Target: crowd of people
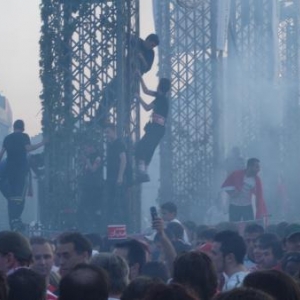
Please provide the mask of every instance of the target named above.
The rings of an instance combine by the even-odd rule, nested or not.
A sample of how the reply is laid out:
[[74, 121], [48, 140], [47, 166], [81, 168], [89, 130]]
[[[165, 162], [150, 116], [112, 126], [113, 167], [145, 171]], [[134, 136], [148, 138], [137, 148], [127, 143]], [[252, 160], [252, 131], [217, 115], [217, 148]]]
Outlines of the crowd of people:
[[181, 223], [177, 218], [177, 206], [170, 201], [161, 205], [158, 215], [152, 219], [153, 233], [136, 236], [127, 236], [120, 240], [116, 240], [94, 234], [83, 234], [79, 232], [64, 232], [56, 236], [43, 237], [42, 232], [29, 238], [16, 231], [0, 231], [0, 300], [52, 300], [56, 299], [65, 300], [167, 300], [219, 300], [223, 299], [234, 300], [240, 299], [291, 300], [300, 299], [300, 224], [284, 222], [266, 227], [254, 222], [246, 222], [242, 227], [240, 223], [224, 222], [214, 226], [198, 225], [190, 221]]

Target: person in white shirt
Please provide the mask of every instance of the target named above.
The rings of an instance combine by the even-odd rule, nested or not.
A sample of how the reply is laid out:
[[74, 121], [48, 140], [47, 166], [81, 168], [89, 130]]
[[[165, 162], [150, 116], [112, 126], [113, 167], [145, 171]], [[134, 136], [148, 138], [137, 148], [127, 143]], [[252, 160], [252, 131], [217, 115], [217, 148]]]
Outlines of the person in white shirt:
[[212, 247], [212, 258], [215, 265], [216, 269], [219, 274], [224, 273], [225, 278], [225, 282], [222, 288], [223, 291], [227, 291], [233, 289], [242, 285], [244, 279], [248, 272], [243, 264], [244, 259], [246, 252], [246, 247], [245, 243], [243, 239], [237, 232], [229, 231], [222, 231], [216, 234]]
[[[182, 223], [176, 218], [177, 216], [177, 205], [172, 202], [165, 202], [167, 203], [163, 203], [160, 208], [161, 210], [161, 216], [165, 223], [166, 226], [169, 223], [174, 222], [178, 223], [182, 225]], [[186, 230], [184, 230], [183, 241], [188, 244], [190, 244]]]

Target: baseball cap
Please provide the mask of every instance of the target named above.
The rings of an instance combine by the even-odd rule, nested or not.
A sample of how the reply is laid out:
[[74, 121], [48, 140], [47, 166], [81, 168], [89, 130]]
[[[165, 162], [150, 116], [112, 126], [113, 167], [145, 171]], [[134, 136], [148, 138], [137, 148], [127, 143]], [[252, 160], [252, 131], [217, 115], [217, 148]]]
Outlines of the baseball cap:
[[9, 252], [13, 253], [16, 259], [21, 260], [25, 260], [30, 261], [32, 256], [31, 247], [26, 237], [25, 237], [21, 234], [17, 232], [9, 231], [1, 231], [0, 234], [0, 253], [5, 254], [9, 253]]
[[300, 234], [300, 224], [295, 223], [291, 223], [293, 224], [290, 224], [286, 227], [285, 232], [285, 238], [288, 239], [295, 234]]

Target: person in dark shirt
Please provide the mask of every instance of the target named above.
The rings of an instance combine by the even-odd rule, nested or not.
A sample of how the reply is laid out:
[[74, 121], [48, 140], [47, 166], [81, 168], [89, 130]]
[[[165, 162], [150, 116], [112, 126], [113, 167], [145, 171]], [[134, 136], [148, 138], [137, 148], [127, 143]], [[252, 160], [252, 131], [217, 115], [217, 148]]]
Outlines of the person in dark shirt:
[[99, 213], [100, 206], [102, 193], [102, 183], [101, 164], [101, 160], [100, 155], [95, 146], [92, 142], [88, 142], [84, 147], [83, 155], [81, 181], [80, 197], [80, 201], [77, 213], [78, 219], [78, 225], [82, 231], [90, 231], [93, 229], [97, 230], [97, 213]]
[[[131, 37], [130, 43], [133, 48], [136, 49], [137, 53], [138, 62], [134, 64], [134, 68], [130, 67], [132, 63], [129, 57], [127, 57], [125, 73], [125, 87], [130, 85], [128, 78], [130, 78], [128, 72], [133, 69], [133, 73], [138, 72], [142, 75], [150, 71], [152, 67], [154, 61], [155, 55], [154, 48], [159, 45], [159, 39], [157, 35], [152, 33], [153, 34], [148, 35], [145, 40], [135, 37]], [[105, 121], [106, 116], [104, 114], [112, 107], [116, 104], [117, 93], [118, 87], [118, 75], [112, 79], [110, 83], [106, 86], [103, 92], [103, 97], [99, 106], [96, 114], [96, 118], [99, 118]], [[132, 78], [136, 78], [133, 75]]]
[[26, 186], [29, 170], [29, 166], [27, 158], [27, 153], [39, 148], [45, 144], [45, 140], [32, 146], [28, 135], [24, 133], [24, 122], [21, 120], [16, 120], [13, 125], [14, 132], [5, 137], [0, 155], [0, 161], [1, 161], [5, 152], [7, 153], [7, 157], [4, 171], [3, 178], [6, 183], [6, 187], [3, 193], [8, 201], [8, 213], [10, 226], [12, 230], [21, 230], [23, 226], [21, 219], [21, 215], [23, 211], [25, 202]]
[[155, 97], [155, 100], [148, 104], [137, 94], [136, 96], [145, 110], [148, 111], [152, 110], [152, 121], [147, 123], [144, 129], [146, 133], [138, 143], [136, 147], [136, 158], [138, 165], [139, 170], [138, 179], [139, 182], [146, 182], [150, 180], [149, 176], [147, 173], [147, 168], [150, 163], [153, 156], [155, 150], [165, 133], [165, 129], [166, 121], [168, 114], [169, 107], [169, 103], [168, 99], [166, 95], [170, 89], [171, 85], [170, 80], [165, 78], [161, 78], [156, 91], [152, 91], [147, 88], [144, 81], [140, 75], [142, 87], [145, 94]]
[[126, 189], [128, 185], [127, 178], [128, 169], [127, 164], [127, 160], [126, 149], [124, 144], [122, 140], [118, 138], [115, 125], [111, 124], [107, 124], [105, 130], [105, 134], [108, 142], [107, 153], [107, 175], [106, 179], [108, 202], [108, 216], [109, 214], [108, 222], [116, 222], [125, 221], [125, 208], [124, 204], [125, 200], [120, 198], [126, 197]]

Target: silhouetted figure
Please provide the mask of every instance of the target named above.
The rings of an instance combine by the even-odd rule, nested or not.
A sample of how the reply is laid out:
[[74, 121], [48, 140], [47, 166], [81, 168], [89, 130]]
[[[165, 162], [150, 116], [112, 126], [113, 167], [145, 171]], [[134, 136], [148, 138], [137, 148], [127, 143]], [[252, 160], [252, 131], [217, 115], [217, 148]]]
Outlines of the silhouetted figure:
[[45, 144], [45, 140], [32, 146], [29, 137], [24, 131], [25, 127], [23, 120], [16, 120], [13, 125], [14, 132], [5, 137], [0, 155], [0, 161], [1, 161], [5, 152], [7, 153], [7, 160], [3, 172], [3, 179], [2, 192], [8, 201], [8, 213], [10, 226], [12, 230], [24, 230], [24, 225], [21, 220], [21, 215], [24, 209], [29, 170], [29, 165], [27, 157], [27, 153], [41, 147]]
[[[125, 89], [133, 83], [129, 82], [130, 78], [135, 79], [135, 73], [138, 72], [142, 75], [148, 72], [152, 67], [155, 55], [154, 48], [159, 45], [159, 37], [155, 34], [149, 34], [145, 40], [140, 38], [132, 37], [130, 42], [132, 48], [136, 49], [137, 53], [138, 61], [131, 62], [129, 57], [127, 57], [125, 73]], [[117, 74], [105, 88], [103, 91], [103, 96], [100, 104], [96, 114], [96, 118], [102, 122], [106, 120], [107, 116], [106, 115], [111, 108], [116, 105], [119, 78]], [[131, 70], [132, 74], [128, 74]]]
[[143, 90], [145, 94], [155, 97], [155, 100], [148, 104], [138, 95], [136, 95], [140, 102], [143, 108], [147, 111], [152, 110], [152, 120], [146, 124], [144, 129], [145, 133], [141, 140], [138, 143], [136, 147], [136, 159], [138, 164], [138, 168], [139, 172], [138, 181], [142, 182], [146, 182], [150, 180], [149, 176], [147, 173], [147, 168], [150, 163], [153, 156], [156, 148], [163, 137], [165, 133], [166, 120], [168, 115], [169, 107], [169, 101], [166, 95], [170, 89], [171, 85], [170, 80], [165, 78], [161, 78], [156, 91], [152, 91], [147, 88], [141, 76], [140, 78]]

